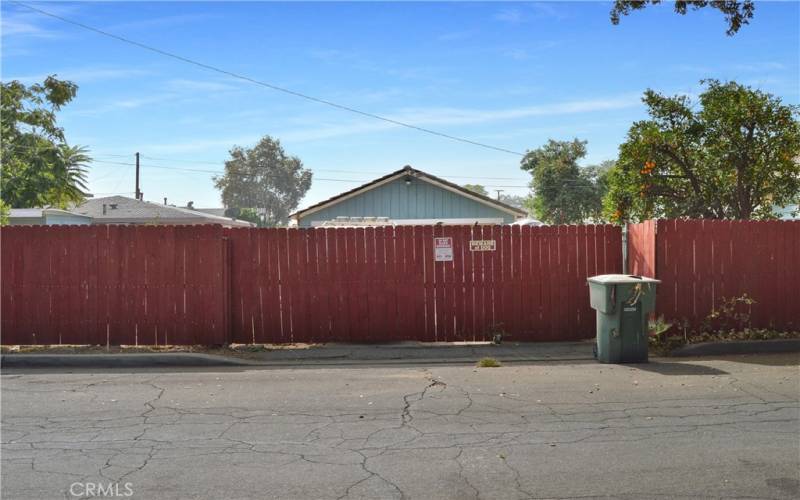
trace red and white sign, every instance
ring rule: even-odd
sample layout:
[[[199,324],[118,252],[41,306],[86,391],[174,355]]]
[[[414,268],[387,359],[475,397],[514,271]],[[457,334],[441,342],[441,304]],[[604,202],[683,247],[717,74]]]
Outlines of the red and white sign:
[[[451,237],[441,237],[437,238],[434,238],[435,261],[439,262],[444,261],[453,261],[453,243]]]

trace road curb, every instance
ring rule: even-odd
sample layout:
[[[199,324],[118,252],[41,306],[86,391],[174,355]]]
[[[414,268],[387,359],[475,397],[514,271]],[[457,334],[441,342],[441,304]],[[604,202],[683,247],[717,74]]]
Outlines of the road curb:
[[[687,345],[671,351],[670,356],[675,357],[707,356],[718,355],[753,354],[784,353],[800,352],[800,339],[781,339],[777,340],[755,340],[724,342],[712,342]]]
[[[133,353],[129,354],[3,354],[0,358],[0,365],[3,369],[8,368],[132,368],[155,367],[203,367],[226,366],[253,366],[250,362],[227,357],[195,353]]]
[[[107,368],[234,367],[255,369],[262,368],[298,368],[321,367],[371,366],[457,365],[475,365],[481,357],[403,358],[381,358],[337,357],[248,360],[203,354],[181,353],[170,354],[160,353],[158,354],[5,354],[0,357],[0,366],[4,369],[78,369]],[[525,363],[557,363],[561,362],[577,363],[594,361],[591,356],[537,356],[513,357],[495,356],[501,363],[511,365]]]

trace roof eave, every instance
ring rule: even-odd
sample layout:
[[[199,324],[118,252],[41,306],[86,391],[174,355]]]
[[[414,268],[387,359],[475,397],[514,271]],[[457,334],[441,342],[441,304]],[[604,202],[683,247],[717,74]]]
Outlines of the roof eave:
[[[367,190],[375,188],[404,176],[411,175],[459,194],[488,205],[517,217],[527,216],[527,212],[486,196],[476,193],[454,183],[406,165],[401,169],[345,192],[289,215],[290,218],[299,221],[300,218],[307,216],[353,197]]]

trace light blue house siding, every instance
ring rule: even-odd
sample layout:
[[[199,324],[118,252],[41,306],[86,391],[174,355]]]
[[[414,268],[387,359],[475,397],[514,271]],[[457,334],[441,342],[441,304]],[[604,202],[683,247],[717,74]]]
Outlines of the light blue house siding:
[[[50,225],[87,225],[92,223],[92,219],[84,216],[69,214],[71,215],[63,214],[45,214],[45,224]]]
[[[297,224],[301,227],[307,227],[342,216],[349,217],[386,217],[393,220],[410,219],[502,219],[506,224],[515,221],[515,215],[460,194],[430,183],[422,178],[414,177],[408,185],[404,178],[399,178],[382,185],[370,189],[306,215],[300,213]]]

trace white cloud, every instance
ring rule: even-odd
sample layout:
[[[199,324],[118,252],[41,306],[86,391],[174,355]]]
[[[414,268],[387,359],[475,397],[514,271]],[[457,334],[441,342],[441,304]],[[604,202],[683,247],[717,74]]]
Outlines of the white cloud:
[[[166,81],[166,87],[172,90],[179,91],[185,91],[189,92],[193,91],[208,92],[218,92],[239,90],[239,87],[231,83],[227,83],[219,81],[209,80],[174,79],[173,79]]]
[[[508,8],[500,10],[493,15],[493,19],[510,24],[518,24],[529,21],[533,19],[542,19],[546,18],[560,20],[567,17],[563,11],[556,7],[555,3],[549,2],[537,2],[522,4],[520,8]]]
[[[0,29],[3,38],[59,38],[64,36],[63,32],[48,27],[58,22],[53,20],[22,6],[4,4]],[[47,11],[60,15],[69,15],[80,9],[79,4],[58,3],[48,3]]]
[[[735,71],[758,72],[773,70],[781,70],[786,69],[786,65],[778,62],[770,61],[762,61],[764,62],[759,62],[743,64],[735,64],[730,66],[731,69]]]
[[[8,37],[22,35],[43,38],[54,38],[58,36],[58,32],[46,29],[31,22],[23,19],[19,16],[15,17],[4,17],[0,26],[3,37]]]
[[[523,17],[521,12],[517,9],[504,9],[494,14],[493,18],[498,21],[505,22],[511,24],[518,24],[523,21]]]
[[[457,41],[466,39],[470,38],[476,34],[476,31],[473,30],[469,31],[459,31],[440,34],[437,38],[437,40],[442,41]]]
[[[503,52],[503,55],[512,59],[517,60],[524,60],[529,58],[529,54],[526,49],[517,48],[515,49],[509,49]]]
[[[559,19],[564,19],[566,16],[564,12],[560,9],[556,7],[554,2],[533,2],[535,3],[528,4],[534,12],[536,17],[545,17]]]
[[[321,60],[329,63],[347,61],[359,61],[363,58],[358,54],[354,52],[336,49],[326,48],[324,49],[313,49],[308,51],[309,56],[315,59]]]
[[[236,145],[245,147],[253,145],[260,140],[262,136],[256,135],[245,135],[247,136],[230,137],[222,139],[194,139],[177,142],[145,145],[142,149],[148,151],[153,155],[174,154],[180,154],[217,151],[223,147],[226,151]]]
[[[216,17],[205,13],[199,13],[195,14],[184,14],[137,20],[108,26],[106,29],[111,30],[129,30],[145,28],[175,26],[189,24],[198,21],[212,19]]]
[[[72,114],[79,115],[99,115],[122,110],[129,110],[138,108],[149,105],[170,101],[174,102],[180,96],[175,93],[164,93],[138,98],[121,99],[114,101],[92,108],[75,109],[68,111]]]
[[[454,108],[411,108],[401,109],[394,113],[386,113],[387,118],[422,127],[434,128],[447,133],[439,127],[450,126],[475,125],[539,117],[602,112],[630,108],[640,104],[639,93],[621,95],[613,97],[567,101],[559,103],[489,110]],[[347,121],[332,120],[322,121],[317,114],[301,120],[289,120],[295,124],[282,129],[272,126],[269,134],[287,143],[305,143],[341,137],[381,132],[401,127],[392,123],[367,118]],[[220,139],[216,137],[147,145],[142,148],[154,154],[177,154],[217,152],[222,148],[226,150],[235,145],[247,146],[255,144],[262,136],[254,134]],[[142,100],[117,103],[118,108],[143,104]]]
[[[639,94],[627,94],[620,96],[609,98],[567,101],[553,104],[546,104],[495,110],[478,110],[451,108],[425,109],[411,109],[404,111],[402,115],[396,116],[397,120],[408,121],[415,123],[449,125],[476,124],[541,116],[574,114],[621,109],[635,106],[639,104],[640,98]]]
[[[707,65],[681,64],[673,66],[674,70],[681,71],[708,74],[708,75],[720,72],[754,72],[777,71],[787,69],[786,65],[782,63],[773,61],[763,61],[759,62],[730,64],[725,64],[714,67]]]
[[[25,84],[29,84],[43,81],[48,76],[55,74],[58,78],[72,81],[78,84],[100,81],[115,79],[123,79],[136,77],[153,74],[149,70],[126,68],[119,68],[88,67],[84,68],[78,68],[68,69],[33,75],[25,75],[7,78],[11,80],[18,80]]]
[[[362,120],[343,124],[328,124],[321,126],[317,126],[307,127],[284,131],[276,135],[283,141],[299,143],[329,139],[338,137],[356,135],[377,132],[391,129],[398,126],[391,123],[374,120]]]
[[[640,95],[636,93],[607,98],[567,101],[559,103],[491,110],[481,110],[457,108],[407,108],[386,116],[390,119],[423,127],[473,125],[545,116],[555,116],[609,111],[630,108],[640,105]],[[331,123],[320,126],[302,127],[284,131],[276,135],[285,141],[304,142],[326,139],[343,136],[377,132],[400,127],[400,125],[374,120],[360,120],[348,123]]]

